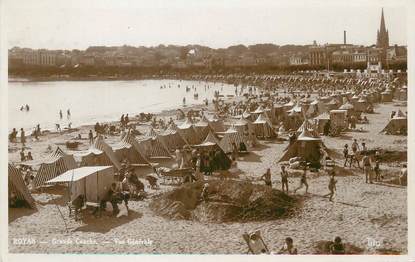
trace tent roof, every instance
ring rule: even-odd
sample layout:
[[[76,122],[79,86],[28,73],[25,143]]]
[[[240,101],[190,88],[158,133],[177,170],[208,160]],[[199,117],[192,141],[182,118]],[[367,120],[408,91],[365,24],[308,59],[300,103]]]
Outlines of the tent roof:
[[[398,111],[393,118],[394,119],[407,119],[407,116],[400,110],[398,110]]]
[[[55,151],[48,156],[42,159],[28,161],[23,163],[25,165],[33,166],[43,164],[41,163],[50,164],[56,161],[60,158],[68,155],[59,147],[57,147]]]
[[[187,129],[191,127],[192,125],[192,124],[189,119],[187,119],[179,126],[177,127],[180,129]]]
[[[349,110],[354,108],[354,107],[351,103],[347,102],[341,106],[340,107],[339,109],[342,110]]]
[[[320,120],[321,119],[325,119],[329,120],[330,119],[330,115],[326,112],[325,112],[321,114],[314,119]]]
[[[64,173],[53,179],[48,181],[48,183],[57,183],[66,182],[77,181],[82,179],[97,172],[98,172],[112,168],[112,166],[84,166],[86,167],[82,167],[74,169],[69,170]]]
[[[314,137],[312,133],[307,129],[305,129],[307,128],[303,129],[302,133],[299,135],[297,140],[302,141],[317,141],[322,139]]]

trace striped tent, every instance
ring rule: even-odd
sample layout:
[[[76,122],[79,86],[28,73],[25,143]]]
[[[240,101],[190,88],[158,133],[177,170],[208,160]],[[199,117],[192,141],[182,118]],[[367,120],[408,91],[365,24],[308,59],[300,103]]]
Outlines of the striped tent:
[[[146,153],[144,148],[138,141],[135,136],[128,132],[126,134],[122,140],[125,144],[131,145],[134,150],[143,158],[144,158],[145,163],[151,164],[146,156]]]
[[[210,126],[213,130],[215,132],[223,132],[225,131],[225,127],[224,126],[223,121],[219,120],[219,118],[215,115],[214,114],[213,118],[208,120]]]
[[[173,123],[171,124],[170,124],[166,130],[160,133],[159,137],[162,141],[167,147],[170,151],[173,151],[180,148],[184,148],[182,147],[187,144],[187,143],[183,137],[177,132],[177,126]]]
[[[261,114],[260,114],[253,124],[255,127],[255,132],[256,136],[260,137],[269,138],[276,136],[272,127],[271,121],[268,119],[264,113]]]
[[[21,172],[15,167],[11,164],[9,162],[8,167],[8,186],[9,192],[14,192],[14,193],[20,201],[21,200],[25,201],[31,208],[36,208],[35,203],[35,202],[28,189],[25,183],[24,182]]]
[[[192,145],[199,144],[200,140],[200,139],[195,130],[192,123],[187,119],[184,123],[179,126],[178,127],[178,132],[186,141],[189,145]]]
[[[113,164],[111,160],[104,151],[98,149],[92,146],[86,151],[78,154],[76,155],[81,157],[81,161],[80,165],[81,167],[88,166],[112,166]]]
[[[138,145],[139,143],[140,148],[142,148],[145,156],[149,158],[172,158],[172,157],[168,149],[161,141],[158,137],[145,137],[138,140]]]
[[[69,170],[77,167],[74,157],[65,153],[58,147],[53,153],[44,159],[41,160],[41,164],[36,176],[33,182],[36,188],[41,186],[45,184],[45,182],[50,180]],[[29,164],[28,162],[24,164]]]
[[[110,160],[111,161],[110,165],[113,165],[116,169],[120,170],[121,168],[121,164],[117,158],[113,150],[105,141],[102,135],[98,135],[95,139],[93,144],[92,147],[99,150],[104,152],[105,154]]]
[[[240,143],[242,142],[246,142],[244,140],[243,133],[239,133],[233,126],[231,126],[224,132],[219,134],[223,134],[223,138],[220,140],[219,145],[223,150],[225,153],[229,153],[233,151],[233,147],[232,145],[234,142],[238,149]]]
[[[119,143],[112,146],[112,148],[118,160],[121,162],[126,159],[129,163],[133,164],[144,165],[150,165],[150,164],[146,157],[140,152],[135,149],[133,145],[131,145],[128,141],[130,134],[126,134]]]
[[[201,119],[196,123],[194,124],[194,128],[199,137],[200,141],[203,141],[206,137],[208,134],[210,130],[212,130],[206,117],[203,115]]]
[[[297,131],[298,135],[302,133],[304,130],[305,129],[310,132],[313,137],[319,137],[319,135],[318,131],[317,131],[315,126],[310,120],[306,119],[305,119],[302,125],[299,127]]]

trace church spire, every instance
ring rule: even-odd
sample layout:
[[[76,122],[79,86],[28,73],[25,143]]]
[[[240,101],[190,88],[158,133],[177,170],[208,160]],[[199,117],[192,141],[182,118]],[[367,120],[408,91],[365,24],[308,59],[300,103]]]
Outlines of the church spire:
[[[382,9],[381,16],[380,31],[380,32],[384,33],[382,32],[386,32],[386,29],[384,17],[383,7]]]
[[[388,48],[389,46],[389,41],[388,30],[386,29],[383,7],[382,9],[381,16],[380,27],[378,31],[377,32],[377,47],[382,48]]]

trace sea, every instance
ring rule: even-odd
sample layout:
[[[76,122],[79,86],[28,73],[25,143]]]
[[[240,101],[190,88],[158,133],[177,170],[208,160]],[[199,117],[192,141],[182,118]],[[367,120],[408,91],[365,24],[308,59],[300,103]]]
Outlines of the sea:
[[[119,120],[122,114],[129,114],[130,118],[141,113],[157,113],[167,110],[175,109],[198,104],[203,104],[206,98],[211,103],[216,90],[225,97],[235,95],[235,86],[221,83],[199,81],[171,80],[130,80],[126,81],[47,81],[43,82],[21,81],[12,81],[8,83],[8,130],[14,128],[18,129],[23,128],[27,131],[32,131],[38,123],[42,129],[54,130],[57,123],[62,129],[70,124],[74,127],[102,122]],[[29,111],[20,109],[28,104]],[[59,117],[62,110],[62,119]],[[66,113],[70,110],[70,116]],[[182,102],[185,97],[185,104]],[[197,93],[198,97],[193,96]]]

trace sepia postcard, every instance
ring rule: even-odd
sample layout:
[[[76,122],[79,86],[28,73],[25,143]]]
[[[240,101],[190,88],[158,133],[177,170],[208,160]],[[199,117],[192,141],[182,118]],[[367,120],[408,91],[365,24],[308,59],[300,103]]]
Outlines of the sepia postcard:
[[[78,0],[6,0],[1,2],[1,78],[2,190],[2,261],[42,260],[78,260],[103,259],[150,260],[193,259],[244,261],[264,260],[381,261],[415,261],[410,229],[414,221],[410,176],[413,138],[410,101],[413,76],[412,45],[414,4],[409,1],[267,1],[228,0],[222,1],[158,0],[154,1]]]

